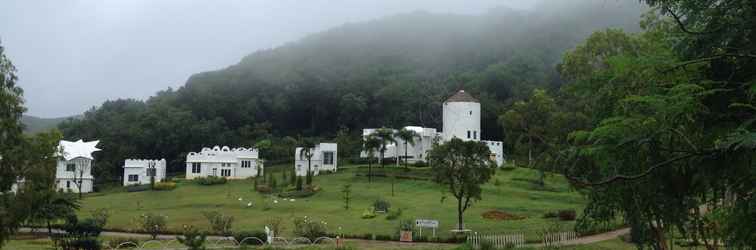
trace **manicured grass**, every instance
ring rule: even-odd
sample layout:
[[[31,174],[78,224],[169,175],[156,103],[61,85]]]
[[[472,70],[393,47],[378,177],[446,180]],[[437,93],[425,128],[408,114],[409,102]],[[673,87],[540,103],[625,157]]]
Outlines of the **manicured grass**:
[[[316,176],[313,181],[323,189],[312,197],[287,201],[256,193],[251,180],[235,180],[223,185],[202,186],[189,181],[179,182],[177,188],[171,191],[117,192],[88,196],[83,200],[79,215],[88,216],[88,212],[97,208],[107,208],[113,213],[106,228],[127,231],[135,229],[134,219],[145,213],[166,214],[169,230],[178,231],[185,225],[193,225],[203,228],[209,228],[209,224],[202,215],[202,211],[218,211],[235,217],[234,230],[263,230],[267,220],[274,218],[283,218],[285,227],[284,234],[290,235],[293,227],[291,222],[294,217],[306,216],[327,222],[329,232],[356,235],[370,234],[393,235],[398,231],[398,220],[388,221],[383,214],[373,219],[361,219],[361,215],[378,197],[391,201],[392,209],[403,208],[402,219],[435,219],[440,221],[439,236],[447,236],[456,223],[456,200],[450,195],[442,199],[442,188],[432,182],[396,179],[395,196],[391,196],[391,179],[374,177],[372,184],[366,177],[355,177],[356,168],[349,168],[334,174]],[[484,185],[483,200],[474,204],[464,215],[466,227],[478,232],[512,233],[523,232],[529,240],[536,241],[539,231],[556,223],[562,225],[564,230],[571,230],[574,222],[556,222],[552,219],[541,218],[545,212],[563,209],[576,209],[579,213],[584,203],[580,195],[571,191],[565,180],[559,176],[548,176],[547,181],[548,191],[538,191],[530,181],[537,177],[537,172],[525,168],[506,171],[498,171],[495,177],[500,185],[494,185],[494,180]],[[481,214],[492,209],[498,209],[517,215],[527,216],[524,220],[494,221],[482,218]],[[349,210],[344,210],[341,189],[344,184],[352,184],[352,199]],[[267,210],[262,209],[264,200],[268,201],[271,208]],[[282,183],[281,176],[277,173],[278,183]],[[253,202],[253,207],[247,207],[247,202]],[[425,229],[423,234],[427,235],[431,232]]]

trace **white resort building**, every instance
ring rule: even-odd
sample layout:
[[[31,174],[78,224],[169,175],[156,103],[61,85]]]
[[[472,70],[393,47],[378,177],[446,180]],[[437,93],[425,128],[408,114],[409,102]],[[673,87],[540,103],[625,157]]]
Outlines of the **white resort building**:
[[[101,150],[96,147],[99,142],[98,140],[87,142],[80,140],[74,142],[62,140],[59,142],[60,152],[56,170],[56,183],[57,189],[72,192],[88,193],[93,191],[94,178],[91,173],[94,159],[92,153]]]
[[[418,135],[415,139],[414,144],[407,143],[407,161],[411,163],[416,162],[420,160],[427,161],[427,152],[432,149],[433,142],[443,143],[450,140],[455,137],[467,141],[479,141],[487,145],[491,153],[491,159],[495,161],[498,166],[501,166],[504,162],[503,146],[501,141],[492,141],[482,140],[482,132],[480,128],[481,107],[479,101],[463,90],[460,90],[443,102],[443,128],[442,132],[437,132],[435,128],[426,128],[415,126],[408,126],[404,129],[415,131]],[[388,145],[384,155],[385,158],[404,158],[405,154],[405,142],[399,138],[394,138],[397,142]],[[363,139],[375,132],[375,128],[363,129]],[[360,156],[364,158],[369,156],[367,152],[363,151]],[[378,156],[378,152],[373,152],[374,157]]]
[[[313,175],[318,175],[322,171],[329,171],[333,172],[337,171],[337,162],[338,152],[336,143],[318,143],[311,151],[312,157],[310,160],[310,170]],[[297,176],[306,176],[308,169],[308,160],[306,156],[302,154],[302,147],[297,147],[295,150],[295,160],[294,164],[295,170]]]
[[[262,161],[259,157],[259,153],[257,149],[253,148],[230,148],[226,146],[221,147],[217,146],[211,148],[204,147],[200,152],[191,152],[187,154],[186,163],[186,179],[193,179],[197,177],[217,176],[232,179],[241,179],[249,177],[254,177],[262,174],[264,166]]]
[[[164,159],[159,160],[139,159],[126,159],[123,166],[124,171],[123,184],[124,186],[135,185],[150,184],[152,175],[154,176],[155,182],[160,182],[166,178],[166,160]]]

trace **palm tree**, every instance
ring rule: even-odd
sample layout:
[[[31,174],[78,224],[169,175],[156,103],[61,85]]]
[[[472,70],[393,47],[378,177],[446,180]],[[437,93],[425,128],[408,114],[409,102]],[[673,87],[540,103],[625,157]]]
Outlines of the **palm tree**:
[[[393,142],[395,143],[396,141],[394,137],[394,133],[393,130],[386,128],[378,128],[374,133],[375,137],[379,139],[381,144],[380,151],[380,159],[381,167],[384,168],[384,158],[385,152],[389,143]]]
[[[372,180],[372,159],[374,156],[374,152],[380,149],[381,147],[381,143],[379,139],[373,135],[371,134],[366,137],[364,141],[363,147],[364,151],[368,154],[369,174],[368,172],[369,182],[373,181]]]
[[[407,163],[408,155],[408,144],[414,146],[415,144],[415,139],[418,135],[419,136],[417,132],[404,128],[402,128],[402,129],[396,132],[394,136],[397,138],[401,139],[404,143],[405,152],[404,153],[404,161],[405,169],[408,169]]]
[[[299,155],[300,159],[305,158],[306,158],[308,162],[307,173],[307,177],[306,184],[309,184],[308,185],[312,183],[311,170],[311,160],[314,155],[314,152],[315,144],[313,140],[309,138],[305,138],[300,140],[299,145],[302,149],[300,151]]]

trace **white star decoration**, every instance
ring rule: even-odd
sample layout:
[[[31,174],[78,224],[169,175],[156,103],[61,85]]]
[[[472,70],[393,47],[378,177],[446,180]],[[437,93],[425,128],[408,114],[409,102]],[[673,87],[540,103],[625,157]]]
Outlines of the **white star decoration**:
[[[59,146],[61,149],[63,158],[69,160],[80,157],[89,159],[93,159],[92,154],[93,152],[100,151],[100,149],[96,147],[100,140],[85,142],[81,139],[75,142],[61,140]]]

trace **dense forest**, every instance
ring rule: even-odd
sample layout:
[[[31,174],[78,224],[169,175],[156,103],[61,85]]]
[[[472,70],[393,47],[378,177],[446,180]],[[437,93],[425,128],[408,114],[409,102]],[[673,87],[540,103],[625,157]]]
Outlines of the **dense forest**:
[[[257,51],[245,57],[237,64],[221,70],[194,74],[180,89],[167,89],[144,101],[127,99],[108,101],[84,114],[82,118],[69,120],[59,126],[66,139],[100,139],[103,150],[97,158],[96,172],[99,181],[112,180],[120,177],[120,166],[125,158],[167,158],[170,171],[183,171],[184,153],[215,145],[252,146],[262,142],[264,158],[275,161],[292,158],[292,147],[300,137],[317,137],[339,141],[344,158],[356,155],[360,147],[358,134],[366,127],[398,127],[412,125],[440,128],[441,103],[446,96],[461,88],[468,90],[481,100],[483,109],[482,127],[486,139],[503,139],[504,132],[496,119],[510,103],[537,87],[554,88],[562,83],[555,68],[565,50],[572,47],[593,31],[607,27],[617,27],[632,31],[638,31],[638,18],[643,12],[640,3],[607,3],[581,2],[580,4],[546,5],[533,11],[517,11],[503,8],[493,9],[483,15],[473,16],[419,12],[397,15],[371,21],[343,25],[273,49]]]

